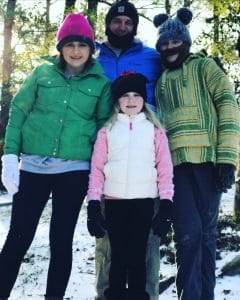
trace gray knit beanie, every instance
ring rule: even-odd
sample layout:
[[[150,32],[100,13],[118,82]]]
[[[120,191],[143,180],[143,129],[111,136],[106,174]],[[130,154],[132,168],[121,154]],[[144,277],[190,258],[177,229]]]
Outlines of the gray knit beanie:
[[[182,8],[181,8],[177,11],[177,15],[175,18],[171,18],[169,15],[165,14],[160,14],[155,16],[153,22],[155,26],[155,27],[159,27],[158,40],[156,44],[156,48],[159,52],[159,46],[165,42],[169,40],[180,40],[185,42],[191,45],[192,43],[191,37],[186,25],[189,24],[192,19],[192,13],[190,9],[185,7]]]

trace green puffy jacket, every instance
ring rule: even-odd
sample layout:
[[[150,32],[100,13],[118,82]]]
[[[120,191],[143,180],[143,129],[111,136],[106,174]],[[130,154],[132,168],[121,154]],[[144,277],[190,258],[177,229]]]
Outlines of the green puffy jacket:
[[[104,75],[101,66],[95,60],[89,69],[77,76],[66,78],[63,72],[57,67],[57,59],[53,59],[51,64],[43,64],[36,68],[32,73],[25,81],[19,91],[13,99],[10,111],[10,115],[6,133],[4,154],[20,154],[20,153],[52,157],[74,160],[89,160],[91,157],[92,147],[96,137],[96,132],[108,118],[111,110],[110,99],[110,82]]]

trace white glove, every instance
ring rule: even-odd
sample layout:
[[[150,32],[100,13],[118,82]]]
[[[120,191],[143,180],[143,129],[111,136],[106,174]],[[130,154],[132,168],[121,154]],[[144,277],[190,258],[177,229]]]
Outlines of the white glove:
[[[19,183],[19,179],[20,175],[19,168],[18,156],[14,154],[6,154],[2,156],[2,172],[1,179],[3,184],[6,188],[9,194],[13,195],[18,192]]]

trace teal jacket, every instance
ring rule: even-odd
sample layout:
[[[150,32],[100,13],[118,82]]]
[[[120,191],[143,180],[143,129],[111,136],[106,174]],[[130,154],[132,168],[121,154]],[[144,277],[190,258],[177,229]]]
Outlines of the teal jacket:
[[[210,162],[217,163],[227,163],[236,165],[238,160],[238,154],[240,126],[239,108],[230,83],[227,77],[224,73],[217,65],[213,59],[204,57],[201,53],[197,54],[191,54],[189,58],[184,62],[182,67],[171,71],[166,69],[158,81],[156,87],[156,99],[159,116],[166,128],[173,161],[175,166],[185,162],[196,163]]]
[[[105,76],[99,63],[94,61],[89,69],[77,76],[74,76],[68,79],[58,67],[56,58],[47,58],[51,63],[46,63],[37,67],[25,81],[18,92],[13,99],[11,106],[9,120],[6,133],[4,153],[20,155],[20,153],[52,157],[74,160],[89,160],[91,157],[92,148],[95,141],[97,130],[102,126],[109,116],[111,110],[110,99],[110,82]]]

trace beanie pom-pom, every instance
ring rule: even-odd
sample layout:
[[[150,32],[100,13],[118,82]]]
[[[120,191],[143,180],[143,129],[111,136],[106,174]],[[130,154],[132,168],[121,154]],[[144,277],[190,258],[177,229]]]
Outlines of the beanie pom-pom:
[[[163,14],[159,14],[154,17],[153,22],[154,26],[157,27],[164,23],[169,17],[167,14],[161,13]]]
[[[192,19],[193,15],[191,10],[189,8],[185,7],[181,8],[177,11],[177,17],[182,23],[186,25],[189,24]]]

